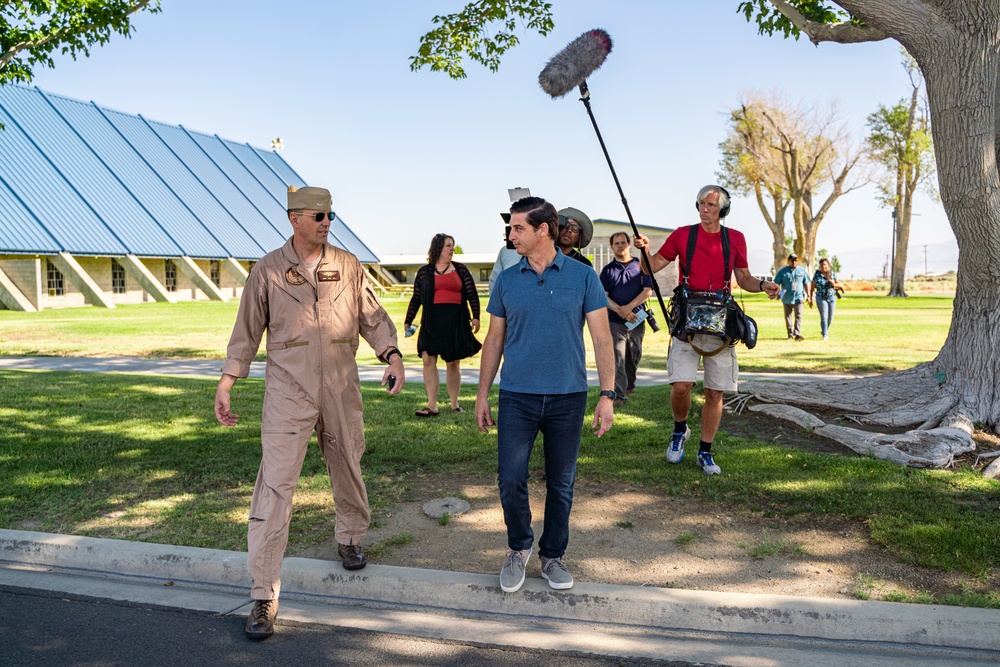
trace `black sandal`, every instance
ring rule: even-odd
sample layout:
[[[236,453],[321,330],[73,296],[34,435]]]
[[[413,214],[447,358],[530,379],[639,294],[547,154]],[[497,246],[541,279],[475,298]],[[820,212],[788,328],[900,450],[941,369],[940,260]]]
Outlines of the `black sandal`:
[[[439,411],[432,411],[426,407],[422,409],[415,412],[415,416],[423,418],[439,416]]]

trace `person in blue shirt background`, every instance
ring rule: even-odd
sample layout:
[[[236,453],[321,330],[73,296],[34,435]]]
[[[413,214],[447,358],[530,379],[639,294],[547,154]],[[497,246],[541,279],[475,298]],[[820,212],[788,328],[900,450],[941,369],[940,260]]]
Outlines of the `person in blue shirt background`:
[[[788,256],[788,265],[780,270],[775,277],[775,281],[780,287],[788,338],[800,341],[805,339],[801,334],[801,327],[804,303],[809,302],[811,306],[811,290],[812,282],[806,269],[798,265],[798,258],[794,253]]]

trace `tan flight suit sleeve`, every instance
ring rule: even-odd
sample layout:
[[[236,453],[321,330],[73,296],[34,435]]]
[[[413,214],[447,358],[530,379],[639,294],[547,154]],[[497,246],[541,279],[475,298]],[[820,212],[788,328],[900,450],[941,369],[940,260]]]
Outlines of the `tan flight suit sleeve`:
[[[259,265],[252,269],[243,290],[236,320],[227,350],[227,356],[222,368],[222,373],[245,379],[249,375],[250,365],[257,353],[264,332],[268,323],[268,304],[265,280],[266,271],[258,269]]]
[[[375,294],[367,280],[364,271],[359,265],[355,274],[358,281],[357,290],[359,297],[358,309],[359,317],[359,333],[365,339],[381,360],[385,361],[385,354],[392,348],[398,348],[398,341],[396,327]]]

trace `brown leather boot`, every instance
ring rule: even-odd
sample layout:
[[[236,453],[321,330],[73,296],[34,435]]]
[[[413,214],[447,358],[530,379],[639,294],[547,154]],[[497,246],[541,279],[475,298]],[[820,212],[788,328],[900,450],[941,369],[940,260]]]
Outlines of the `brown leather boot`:
[[[276,617],[279,604],[277,599],[269,600],[255,600],[254,606],[249,615],[246,627],[246,633],[249,638],[254,639],[265,639],[269,637],[273,634]]]
[[[359,545],[351,544],[338,544],[338,553],[341,558],[344,569],[349,570],[358,570],[366,567],[366,560],[363,547]]]

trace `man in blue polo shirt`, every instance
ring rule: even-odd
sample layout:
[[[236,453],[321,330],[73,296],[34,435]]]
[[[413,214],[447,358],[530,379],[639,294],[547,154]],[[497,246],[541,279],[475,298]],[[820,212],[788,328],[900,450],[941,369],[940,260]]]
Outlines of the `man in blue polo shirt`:
[[[485,433],[494,423],[488,395],[503,358],[498,409],[498,484],[507,532],[509,551],[499,577],[503,592],[515,592],[522,586],[534,539],[528,493],[528,462],[537,433],[543,433],[546,491],[543,533],[539,542],[542,575],[553,589],[569,589],[574,581],[562,560],[569,540],[569,522],[582,427],[587,401],[587,382],[583,328],[585,322],[592,338],[602,393],[594,409],[593,429],[598,438],[610,429],[613,419],[614,356],[608,321],[606,295],[593,269],[564,255],[554,246],[559,231],[557,210],[542,198],[530,197],[516,201],[511,207],[511,240],[522,258],[518,264],[503,271],[495,283],[487,309],[491,319],[480,362],[480,376],[475,411],[478,427]]]
[[[808,301],[811,305],[810,293],[811,279],[807,270],[798,265],[798,258],[794,253],[788,256],[788,265],[779,270],[774,280],[781,288],[780,298],[783,304],[788,339],[799,341],[806,340],[801,334],[801,326],[804,308],[803,303]]]

